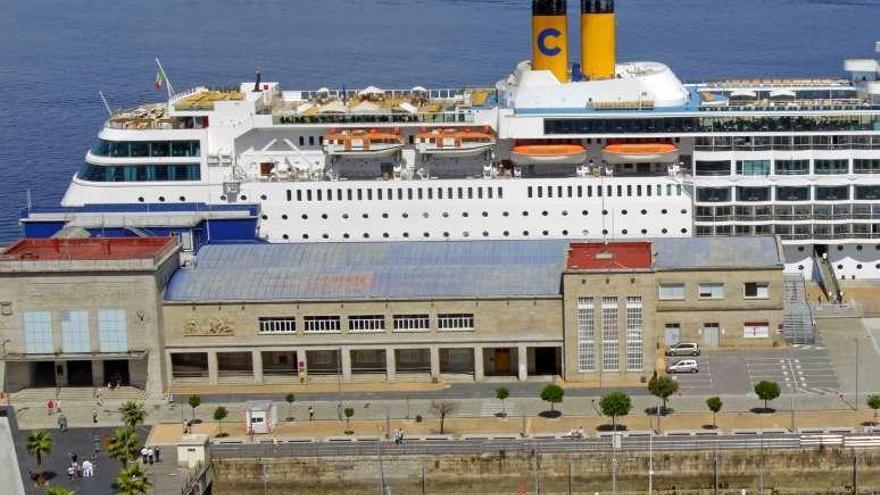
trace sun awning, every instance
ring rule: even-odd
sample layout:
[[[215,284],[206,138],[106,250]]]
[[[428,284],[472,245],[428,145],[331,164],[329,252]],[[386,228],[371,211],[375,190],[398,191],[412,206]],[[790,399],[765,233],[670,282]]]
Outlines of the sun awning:
[[[787,89],[779,89],[771,91],[769,95],[771,99],[792,99],[796,98],[796,94],[793,90]]]
[[[375,86],[368,86],[368,87],[358,92],[358,96],[380,95],[384,95],[384,90]]]
[[[757,92],[750,90],[735,90],[730,93],[730,98],[753,99],[757,98]]]

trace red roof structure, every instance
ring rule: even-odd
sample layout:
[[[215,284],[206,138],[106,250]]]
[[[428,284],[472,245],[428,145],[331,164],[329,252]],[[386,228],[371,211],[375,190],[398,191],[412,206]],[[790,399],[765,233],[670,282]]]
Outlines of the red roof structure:
[[[21,239],[8,248],[5,252],[0,253],[0,260],[115,260],[138,259],[152,259],[166,251],[177,242],[173,237],[160,237],[148,238],[132,237],[128,238],[41,239]]]
[[[620,271],[635,270],[647,270],[652,268],[652,244],[648,242],[578,242],[569,245],[567,261],[567,269],[574,270]]]

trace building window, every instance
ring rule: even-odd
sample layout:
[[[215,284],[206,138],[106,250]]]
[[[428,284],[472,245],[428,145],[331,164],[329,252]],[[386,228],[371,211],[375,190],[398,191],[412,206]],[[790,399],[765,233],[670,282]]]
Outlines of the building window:
[[[88,312],[83,310],[74,310],[70,311],[62,311],[61,316],[62,344],[63,353],[85,353],[91,351],[91,344],[90,340]]]
[[[743,338],[749,339],[760,338],[769,338],[769,326],[768,322],[745,322],[743,328]]]
[[[594,313],[593,298],[578,298],[577,303],[578,361],[578,371],[582,373],[591,372],[595,372],[595,334]]]
[[[765,282],[746,282],[744,285],[744,298],[761,299],[765,299],[769,298],[769,284]]]
[[[118,309],[103,309],[98,311],[98,325],[99,347],[101,352],[123,352],[128,351],[126,311]]]
[[[25,348],[27,353],[54,353],[54,348],[51,313],[47,311],[32,311],[23,313],[25,337]]]
[[[618,313],[617,297],[603,297],[601,311],[601,325],[603,348],[603,371],[615,372],[619,370]]]
[[[385,331],[385,319],[384,315],[356,315],[348,317],[348,328],[350,333],[380,333]]]
[[[698,297],[701,299],[724,299],[724,283],[700,283],[698,287]]]
[[[685,299],[685,286],[681,283],[661,283],[659,286],[659,300],[681,300]]]
[[[337,333],[341,331],[340,316],[306,316],[303,318],[304,322],[304,329],[305,333]]]
[[[474,330],[474,314],[438,314],[438,330],[444,331],[451,330]]]
[[[393,315],[393,331],[430,331],[430,317],[426,314],[420,314],[418,315]]]
[[[637,296],[632,297],[627,297],[626,312],[627,323],[626,346],[627,371],[641,371],[643,368],[643,315],[642,298]]]
[[[259,317],[259,333],[264,334],[291,334],[296,333],[296,321],[295,317]]]

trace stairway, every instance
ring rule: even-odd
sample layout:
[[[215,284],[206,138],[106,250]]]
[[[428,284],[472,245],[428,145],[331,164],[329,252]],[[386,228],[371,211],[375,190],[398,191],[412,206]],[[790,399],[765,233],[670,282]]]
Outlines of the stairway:
[[[62,387],[58,388],[47,387],[43,388],[28,388],[11,394],[12,402],[31,402],[42,403],[50,400],[61,400],[63,405],[66,400],[72,403],[92,402],[95,400],[94,395],[95,388],[89,387]],[[105,401],[126,401],[130,400],[143,401],[146,397],[145,391],[134,387],[124,386],[111,391],[105,387],[100,388],[101,397]]]
[[[814,276],[818,276],[816,281],[819,283],[829,301],[833,303],[840,303],[840,287],[832,266],[829,260],[821,256],[814,250],[813,259],[815,268],[814,272]]]
[[[801,274],[784,274],[784,303],[783,336],[786,341],[793,344],[815,344],[816,337],[811,306],[807,303],[805,282]]]

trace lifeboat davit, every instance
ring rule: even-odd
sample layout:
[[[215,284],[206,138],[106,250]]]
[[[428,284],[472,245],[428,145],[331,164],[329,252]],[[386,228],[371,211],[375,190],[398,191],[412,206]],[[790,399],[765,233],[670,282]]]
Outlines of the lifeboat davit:
[[[670,143],[619,143],[606,145],[602,150],[602,157],[605,162],[610,163],[644,163],[648,162],[661,163],[668,163],[677,161],[679,156],[679,151],[678,147]]]
[[[518,165],[570,164],[578,164],[583,163],[586,159],[587,150],[584,146],[575,144],[521,144],[513,147],[511,154],[511,158],[514,163]]]

